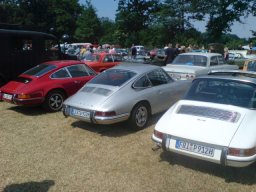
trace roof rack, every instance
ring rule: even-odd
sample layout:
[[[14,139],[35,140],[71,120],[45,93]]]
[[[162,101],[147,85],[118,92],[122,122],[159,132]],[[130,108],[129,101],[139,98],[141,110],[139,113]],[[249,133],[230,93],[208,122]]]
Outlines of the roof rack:
[[[256,78],[256,72],[252,71],[248,71],[236,70],[213,70],[209,72],[208,75],[226,75],[239,76],[243,76],[247,77]]]

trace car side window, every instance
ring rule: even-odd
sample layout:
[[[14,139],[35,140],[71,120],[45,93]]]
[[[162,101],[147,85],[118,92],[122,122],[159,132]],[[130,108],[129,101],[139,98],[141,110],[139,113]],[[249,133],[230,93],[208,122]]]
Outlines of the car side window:
[[[147,76],[144,76],[142,77],[133,84],[133,87],[136,88],[146,88],[151,86],[151,82],[149,80]]]
[[[210,66],[214,66],[218,65],[218,60],[216,56],[212,56],[210,62]]]
[[[122,57],[119,55],[113,55],[114,62],[117,62],[122,61]]]
[[[218,56],[218,61],[219,65],[221,65],[225,64],[224,59],[222,56]]]
[[[60,78],[70,78],[70,76],[65,68],[63,68],[57,71],[51,75],[51,78],[55,79]]]
[[[171,77],[165,73],[165,72],[160,69],[156,70],[155,70],[147,74],[148,77],[152,85],[155,86],[169,83],[169,82],[171,79]]]
[[[106,55],[104,59],[104,62],[113,62],[112,56],[110,55]]]
[[[72,77],[76,77],[89,76],[89,75],[84,65],[82,64],[77,64],[79,65],[75,65],[67,67],[67,69],[71,75]]]

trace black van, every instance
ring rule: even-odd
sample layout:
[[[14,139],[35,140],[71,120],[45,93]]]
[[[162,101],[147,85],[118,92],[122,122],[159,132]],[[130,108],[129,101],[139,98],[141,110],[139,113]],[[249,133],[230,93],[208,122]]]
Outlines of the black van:
[[[50,60],[57,60],[62,58],[62,56],[58,42],[58,39],[54,35],[40,32],[22,30],[4,29],[0,29],[0,86],[13,79],[23,72],[32,67],[42,62]]]

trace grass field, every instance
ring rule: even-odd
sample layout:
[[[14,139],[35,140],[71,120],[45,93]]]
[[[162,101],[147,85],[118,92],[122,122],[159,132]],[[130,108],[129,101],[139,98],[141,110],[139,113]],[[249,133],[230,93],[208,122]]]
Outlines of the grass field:
[[[136,133],[124,124],[112,126],[100,126],[92,125],[70,118],[65,118],[61,112],[55,113],[46,113],[40,108],[27,108],[19,107],[0,101],[0,191],[9,192],[39,192],[68,191],[66,192],[99,191],[155,192],[177,191],[188,192],[256,192],[256,165],[241,169],[226,167],[173,154],[166,154],[161,150],[155,151],[151,150],[154,145],[151,140],[151,136],[154,126],[161,114],[153,117],[148,127]]]

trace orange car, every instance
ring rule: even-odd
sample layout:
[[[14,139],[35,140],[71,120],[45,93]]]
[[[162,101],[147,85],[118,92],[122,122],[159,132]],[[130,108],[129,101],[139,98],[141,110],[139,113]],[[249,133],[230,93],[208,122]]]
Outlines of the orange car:
[[[99,53],[95,53],[86,58],[85,57],[82,61],[93,69],[97,72],[101,72],[107,69],[117,65],[121,63],[123,59],[121,55],[116,54],[112,54],[103,52]]]

